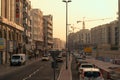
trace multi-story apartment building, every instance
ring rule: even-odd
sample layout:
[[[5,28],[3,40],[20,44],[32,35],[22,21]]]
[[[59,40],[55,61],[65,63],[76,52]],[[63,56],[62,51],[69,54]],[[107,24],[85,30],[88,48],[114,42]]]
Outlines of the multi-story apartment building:
[[[91,37],[90,30],[88,29],[83,29],[79,31],[79,43],[85,45],[83,44],[88,45],[91,43]]]
[[[31,12],[31,19],[32,19],[31,23],[32,25],[31,30],[31,34],[32,44],[31,45],[33,46],[32,49],[35,48],[33,49],[42,50],[43,48],[43,39],[44,41],[43,36],[43,14],[41,10],[37,9],[32,9]]]
[[[72,45],[72,50],[73,48],[78,49],[83,49],[83,47],[88,46],[91,44],[91,37],[90,30],[88,29],[83,29],[79,31],[78,32],[69,34],[68,39],[68,45]]]
[[[15,53],[19,53],[23,52],[23,45],[25,46],[24,51],[26,48],[25,41],[28,41],[28,37],[30,37],[30,16],[29,12],[31,8],[31,2],[28,0],[0,0],[0,38],[2,45],[0,45],[1,50],[0,59],[0,64],[3,63],[3,64],[9,62],[9,57],[10,59],[11,54]]]
[[[47,51],[53,47],[53,16],[51,15],[44,15],[43,18],[43,25],[44,29],[43,27],[44,33],[44,47],[45,51]]]
[[[16,2],[20,0],[0,0],[0,8],[1,6],[0,11],[0,53],[1,51],[0,58],[0,64],[3,64],[9,62],[9,57],[10,59],[11,54],[16,53],[21,51],[20,48],[21,50],[21,45],[18,45],[23,42],[22,34],[24,30],[24,27],[22,25],[16,24],[16,20],[17,14],[16,15],[17,9],[17,7],[15,5],[19,4]],[[19,18],[22,18],[20,15]],[[19,47],[19,51],[18,49]],[[19,9],[18,10],[19,12]]]
[[[108,39],[108,43],[112,46],[118,46],[119,44],[119,32],[118,25],[118,21],[114,21],[110,23],[109,24],[108,36],[109,38]]]
[[[92,44],[99,44],[97,45],[102,44],[108,44],[108,26],[106,25],[101,25],[96,27],[95,27],[91,29],[91,38]]]
[[[31,19],[30,15],[31,7],[31,2],[28,0],[23,0],[23,4],[22,13],[23,17],[22,24],[24,28],[24,34],[23,32],[24,37],[23,35],[24,41],[24,42],[29,43],[30,42],[29,39],[30,41],[31,28]]]
[[[78,32],[74,33],[70,33],[68,36],[68,49],[71,50],[78,49],[78,45],[77,45],[79,41],[78,36],[79,38],[78,33]]]
[[[53,49],[58,50],[66,49],[65,48],[65,42],[61,40],[58,38],[53,38]]]
[[[118,21],[114,21],[108,24],[100,25],[91,29],[91,40],[92,44],[97,45],[103,45],[106,46],[104,45],[108,46],[107,45],[112,47],[113,46],[118,46],[119,40],[118,33],[119,35],[118,30]]]

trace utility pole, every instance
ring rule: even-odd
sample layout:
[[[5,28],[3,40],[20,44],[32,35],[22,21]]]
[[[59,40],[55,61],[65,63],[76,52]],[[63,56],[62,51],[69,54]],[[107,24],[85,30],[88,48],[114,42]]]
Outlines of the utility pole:
[[[66,3],[66,69],[68,69],[68,62],[67,57],[68,53],[67,55],[68,51],[68,3],[72,1],[70,0],[64,0],[62,1]]]
[[[118,27],[119,37],[118,35],[119,40],[118,38],[119,42],[118,40],[119,44],[118,47],[120,51],[120,0],[118,0]]]

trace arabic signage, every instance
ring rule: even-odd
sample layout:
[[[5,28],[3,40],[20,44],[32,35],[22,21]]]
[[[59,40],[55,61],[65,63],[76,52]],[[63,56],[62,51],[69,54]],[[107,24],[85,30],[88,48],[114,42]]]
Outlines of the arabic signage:
[[[19,1],[20,0],[16,0],[16,19],[19,23],[19,17],[20,11],[19,6],[20,8]]]

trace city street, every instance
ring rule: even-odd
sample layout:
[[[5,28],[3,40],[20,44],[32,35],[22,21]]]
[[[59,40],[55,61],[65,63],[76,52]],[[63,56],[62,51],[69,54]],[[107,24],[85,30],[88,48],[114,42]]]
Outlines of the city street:
[[[11,68],[16,68],[16,67],[18,68],[6,74],[0,76],[0,80],[52,80],[54,77],[53,73],[53,69],[51,67],[51,61],[44,61],[38,60],[40,61],[37,61],[28,65],[18,66],[14,66]],[[61,63],[60,63],[58,68],[56,70],[56,79],[58,77],[58,73],[59,73],[61,67]]]
[[[120,0],[63,0],[0,0],[0,80],[82,80],[80,79],[89,80],[97,79],[106,80],[120,80],[120,22]]]

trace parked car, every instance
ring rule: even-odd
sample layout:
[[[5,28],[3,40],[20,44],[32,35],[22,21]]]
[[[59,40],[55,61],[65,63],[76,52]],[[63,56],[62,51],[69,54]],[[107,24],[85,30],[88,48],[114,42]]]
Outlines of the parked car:
[[[80,80],[104,80],[103,76],[102,75],[102,74],[98,68],[84,68],[79,76]]]
[[[42,61],[48,61],[50,59],[49,56],[45,55],[43,56],[42,57]]]
[[[24,54],[14,54],[11,56],[10,63],[11,66],[16,65],[21,65],[26,63],[26,55]]]

